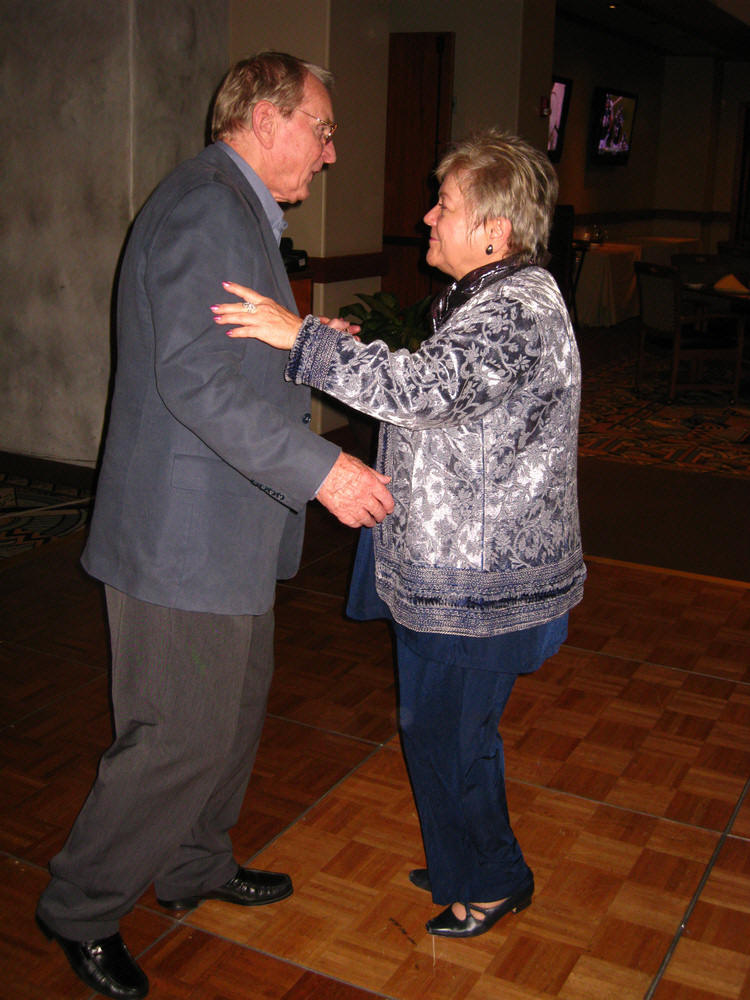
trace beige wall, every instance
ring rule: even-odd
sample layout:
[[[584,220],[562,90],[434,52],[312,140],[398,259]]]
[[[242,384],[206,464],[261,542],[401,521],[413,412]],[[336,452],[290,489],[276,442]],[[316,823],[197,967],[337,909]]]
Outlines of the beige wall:
[[[0,40],[6,100],[0,105],[3,187],[0,203],[0,324],[0,450],[87,466],[96,464],[110,376],[110,304],[117,261],[134,212],[166,170],[203,147],[207,104],[226,64],[227,24],[225,0],[7,0],[0,0]]]
[[[339,160],[328,177],[325,245],[324,256],[372,252],[381,250],[382,235],[389,20],[387,3],[382,0],[331,0],[331,44],[330,65],[337,82],[335,100],[336,115],[341,127],[335,138]]]
[[[560,202],[573,204],[577,213],[601,212],[606,210],[639,211],[654,206],[655,160],[659,145],[660,103],[663,81],[663,64],[654,52],[635,49],[611,35],[605,36],[570,22],[558,21],[555,40],[554,72],[574,81],[561,161],[557,166],[560,183]],[[592,93],[596,86],[618,87],[638,94],[638,101],[632,150],[628,164],[623,166],[589,165],[587,154]]]
[[[287,211],[288,233],[295,244],[315,257],[380,251],[382,228],[383,159],[385,124],[385,95],[387,83],[388,20],[385,0],[312,0],[303,4],[286,2],[258,4],[240,0],[230,0],[230,61],[266,48],[282,50],[329,68],[335,76],[334,111],[340,126],[335,139],[338,161],[315,181],[309,199]]]
[[[548,118],[540,113],[540,103],[543,98],[548,99],[554,58],[555,12],[555,0],[525,0],[522,21],[521,54],[517,132],[539,148],[546,149],[548,128]]]
[[[330,59],[329,14],[330,0],[308,0],[304,3],[291,3],[286,0],[262,3],[245,0],[230,0],[230,34],[229,63],[262,50],[276,50],[285,51],[328,68]],[[308,200],[287,212],[288,233],[297,247],[307,250],[311,256],[323,255],[324,230],[323,226],[326,178],[322,176],[315,181]]]
[[[287,210],[288,233],[296,247],[315,257],[332,257],[381,251],[382,241],[383,185],[389,20],[387,0],[315,0],[302,4],[283,2],[258,4],[240,0],[230,0],[231,61],[262,49],[283,50],[329,68],[335,76],[334,112],[339,125],[335,140],[337,160],[315,180],[308,200]],[[354,300],[357,292],[378,290],[380,283],[379,277],[314,286],[314,312],[335,317],[342,306]],[[322,433],[344,423],[341,411],[317,398],[313,404],[313,428]]]
[[[524,0],[505,0],[489,4],[486,0],[391,0],[391,30],[395,32],[452,32],[456,35],[454,102],[452,133],[454,138],[462,137],[474,129],[495,124],[511,130],[518,129],[524,10]]]

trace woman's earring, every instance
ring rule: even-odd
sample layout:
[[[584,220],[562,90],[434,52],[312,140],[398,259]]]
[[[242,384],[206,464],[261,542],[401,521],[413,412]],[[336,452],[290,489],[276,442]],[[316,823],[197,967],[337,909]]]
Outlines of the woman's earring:
[[[486,248],[485,252],[487,256],[491,256],[494,252],[494,247],[492,243],[490,243]]]

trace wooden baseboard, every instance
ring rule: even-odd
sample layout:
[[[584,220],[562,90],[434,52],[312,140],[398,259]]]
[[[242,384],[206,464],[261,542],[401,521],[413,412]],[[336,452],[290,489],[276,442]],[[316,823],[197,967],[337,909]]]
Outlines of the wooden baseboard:
[[[96,478],[96,470],[92,468],[54,461],[42,459],[36,457],[6,452],[0,452],[0,471],[9,474],[16,475],[47,482],[53,482],[81,489],[89,489],[93,491]]]

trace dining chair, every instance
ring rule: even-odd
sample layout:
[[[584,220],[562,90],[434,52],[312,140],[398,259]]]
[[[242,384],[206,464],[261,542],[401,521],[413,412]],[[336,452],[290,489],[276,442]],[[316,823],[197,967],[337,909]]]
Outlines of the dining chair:
[[[678,253],[671,256],[671,263],[678,271],[682,282],[687,284],[696,283],[708,285],[713,283],[727,272],[722,257],[716,253]]]
[[[742,245],[727,242],[721,243],[717,243],[717,256],[721,259],[724,264],[728,265],[730,271],[734,272],[746,285],[750,280],[750,244]]]
[[[692,389],[730,392],[731,402],[738,398],[741,374],[744,325],[742,316],[732,313],[716,313],[710,310],[710,298],[691,291],[683,283],[676,267],[637,261],[634,265],[638,289],[641,325],[636,373],[636,391],[639,395],[643,384],[647,343],[651,338],[671,345],[671,368],[667,400],[672,403],[678,390]],[[718,363],[730,366],[730,377],[723,380],[717,379]],[[685,364],[688,369],[686,378],[681,376]],[[707,361],[713,364],[707,371],[703,366]]]

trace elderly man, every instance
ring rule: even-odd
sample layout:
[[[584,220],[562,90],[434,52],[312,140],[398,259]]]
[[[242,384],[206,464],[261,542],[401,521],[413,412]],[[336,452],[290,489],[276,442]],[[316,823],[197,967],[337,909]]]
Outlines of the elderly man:
[[[316,173],[336,160],[329,73],[284,53],[264,53],[233,66],[216,95],[212,145],[168,176],[141,210],[128,242],[118,289],[118,358],[110,422],[84,567],[105,584],[113,662],[114,742],[102,759],[96,781],[63,849],[50,863],[52,878],[37,907],[41,931],[60,944],[74,971],[92,989],[114,998],[146,996],[149,982],[126,948],[118,924],[152,881],[160,904],[176,912],[213,898],[240,905],[262,905],[282,900],[293,892],[289,875],[241,868],[233,856],[229,830],[237,820],[258,745],[272,672],[274,581],[294,575],[299,563],[306,502],[315,497],[347,526],[374,525],[393,509],[385,478],[309,430],[309,392],[284,381],[282,354],[253,341],[230,341],[218,334],[210,310],[228,276],[295,308],[279,249],[284,219],[279,204],[303,200]]]

